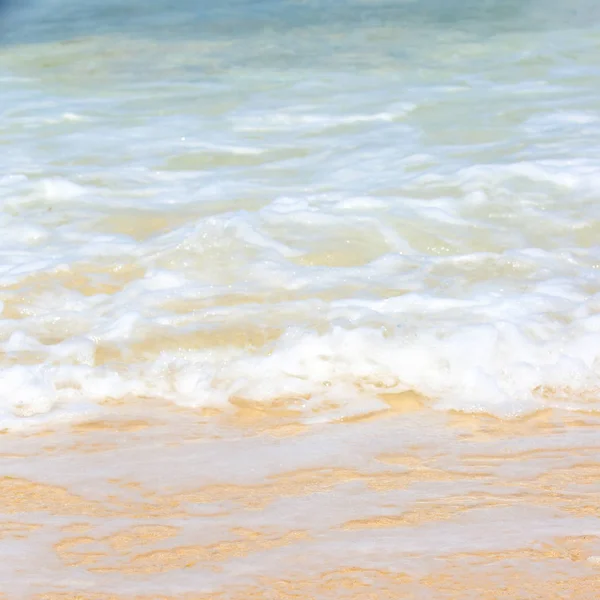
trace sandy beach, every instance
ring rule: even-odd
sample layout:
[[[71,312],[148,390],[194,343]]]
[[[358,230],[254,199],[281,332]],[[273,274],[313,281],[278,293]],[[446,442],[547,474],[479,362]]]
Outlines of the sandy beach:
[[[112,406],[109,419],[62,426],[53,431],[6,434],[0,439],[1,580],[6,598],[117,600],[150,599],[283,599],[512,598],[596,598],[600,583],[600,533],[597,483],[600,476],[600,447],[596,433],[600,417],[544,412],[520,421],[505,422],[492,417],[433,413],[414,395],[391,398],[389,412],[353,421],[306,426],[298,423],[289,411],[246,406],[228,414],[178,412],[163,406],[154,407],[151,419],[138,417],[142,405]]]
[[[0,600],[598,600],[600,594],[600,11],[596,0],[308,0],[0,0]]]

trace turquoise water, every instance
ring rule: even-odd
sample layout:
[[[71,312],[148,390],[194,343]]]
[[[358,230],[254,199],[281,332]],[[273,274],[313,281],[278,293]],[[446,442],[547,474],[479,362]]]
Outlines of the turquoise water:
[[[72,2],[3,2],[0,32],[0,300],[0,404],[4,427],[95,413],[105,398],[160,398],[180,405],[229,407],[238,400],[286,403],[306,419],[337,418],[385,408],[385,395],[411,390],[425,396],[433,407],[514,416],[549,406],[596,410],[600,380],[599,309],[600,61],[600,10],[594,2],[301,1],[295,2]]]

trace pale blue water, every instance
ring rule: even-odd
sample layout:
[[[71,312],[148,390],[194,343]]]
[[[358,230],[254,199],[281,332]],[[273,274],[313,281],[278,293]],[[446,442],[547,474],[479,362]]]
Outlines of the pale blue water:
[[[4,302],[0,331],[0,404],[6,426],[23,424],[22,415],[43,420],[98,410],[99,399],[153,396],[187,406],[227,406],[232,398],[287,402],[307,417],[326,408],[330,418],[382,408],[381,393],[413,390],[429,398],[433,407],[514,415],[558,404],[573,408],[595,408],[600,379],[599,312],[600,15],[597,2],[390,1],[84,2],[7,0],[2,5],[0,32],[0,299]]]
[[[49,41],[96,34],[123,33],[128,35],[189,38],[226,36],[230,38],[244,38],[267,29],[284,33],[309,27],[321,27],[325,30],[351,35],[350,27],[392,27],[400,25],[416,27],[449,28],[487,35],[509,31],[537,31],[546,29],[593,28],[598,15],[597,4],[591,0],[577,0],[573,2],[529,0],[402,0],[396,1],[358,0],[227,0],[217,3],[201,0],[196,2],[188,0],[143,2],[139,1],[126,2],[88,0],[84,2],[52,0],[3,0],[5,40],[15,43]]]

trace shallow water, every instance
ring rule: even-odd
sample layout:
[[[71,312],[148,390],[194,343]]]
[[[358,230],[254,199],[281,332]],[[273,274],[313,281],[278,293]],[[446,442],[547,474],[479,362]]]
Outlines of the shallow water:
[[[600,338],[600,11],[596,1],[320,0],[128,1],[0,0],[0,555],[0,598],[47,600],[215,600],[304,598],[318,600],[596,598],[600,583],[600,532],[598,525]]]
[[[426,600],[569,599],[594,600],[600,587],[600,528],[598,518],[597,483],[600,472],[599,417],[582,419],[565,412],[506,422],[487,417],[418,410],[351,422],[302,426],[292,418],[254,409],[239,412],[229,422],[188,409],[179,413],[154,407],[150,418],[142,418],[129,402],[105,420],[59,425],[50,432],[6,434],[0,437],[0,573],[5,598],[44,600],[285,600],[300,598],[308,600]]]
[[[306,422],[337,419],[387,408],[386,395],[414,390],[433,407],[516,416],[552,406],[573,410],[596,410],[600,370],[600,274],[598,187],[600,183],[600,12],[594,2],[505,2],[265,1],[120,3],[32,1],[4,3],[0,33],[0,176],[1,424],[9,429],[109,411],[103,400],[153,398],[185,406],[226,408],[244,402],[284,403]]]

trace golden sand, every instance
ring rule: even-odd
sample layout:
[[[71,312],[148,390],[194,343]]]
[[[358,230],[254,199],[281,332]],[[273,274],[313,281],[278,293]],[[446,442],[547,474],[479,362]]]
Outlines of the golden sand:
[[[217,416],[179,411],[158,411],[151,421],[127,414],[56,428],[51,434],[3,435],[0,461],[6,475],[0,478],[0,543],[19,544],[20,552],[32,552],[31,561],[19,561],[4,553],[3,597],[48,600],[199,600],[304,599],[327,600],[554,598],[593,599],[600,597],[600,445],[593,442],[600,418],[546,413],[521,421],[504,422],[485,416],[427,416],[427,410],[413,403],[411,410],[424,424],[431,420],[431,433],[395,451],[392,444],[362,443],[359,436],[353,449],[362,460],[334,453],[287,470],[285,454],[261,476],[234,475],[229,481],[215,481],[220,475],[189,477],[203,470],[187,463],[181,475],[168,472],[177,463],[159,462],[167,449],[180,461],[193,461],[213,444],[249,443],[247,453],[260,455],[265,445],[276,453],[311,436],[306,448],[341,433],[351,441],[369,426],[375,441],[384,422],[390,432],[407,414],[397,410],[363,421],[312,426],[296,422],[287,412],[241,409],[235,414]],[[154,471],[127,464],[133,455],[157,465]],[[35,460],[46,469],[31,477]],[[68,464],[78,465],[75,472],[60,472]],[[528,522],[537,523],[528,535]]]

